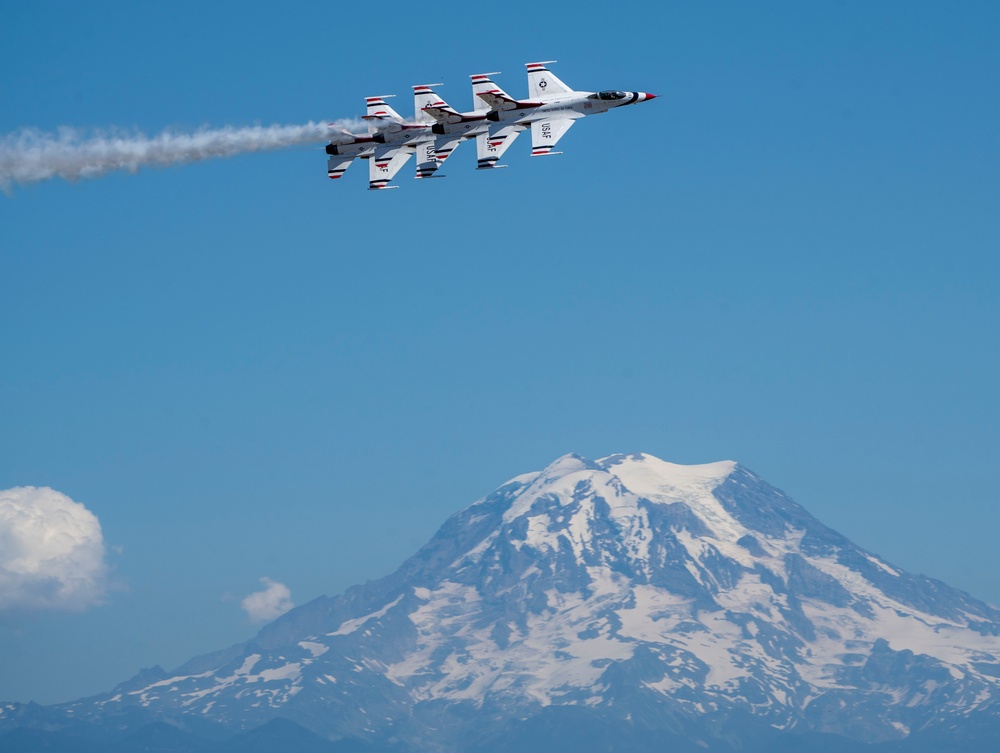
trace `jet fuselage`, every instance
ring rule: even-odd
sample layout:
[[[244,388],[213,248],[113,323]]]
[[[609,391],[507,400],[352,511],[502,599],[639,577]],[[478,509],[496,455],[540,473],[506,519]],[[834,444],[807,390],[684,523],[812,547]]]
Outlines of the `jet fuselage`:
[[[564,113],[570,117],[577,117],[604,113],[613,108],[633,104],[655,98],[655,95],[643,92],[575,92],[570,95],[563,95],[548,101],[544,101],[536,107],[529,107],[506,110],[492,110],[486,114],[486,118],[493,122],[529,123],[535,120],[543,119]],[[602,98],[601,95],[620,94],[620,98]]]

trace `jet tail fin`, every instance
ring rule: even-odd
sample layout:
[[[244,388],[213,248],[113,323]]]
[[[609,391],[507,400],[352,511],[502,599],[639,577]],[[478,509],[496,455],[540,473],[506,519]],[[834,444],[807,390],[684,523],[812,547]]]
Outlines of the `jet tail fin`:
[[[385,99],[395,95],[384,95],[382,96],[366,98],[367,112],[362,118],[367,121],[369,133],[376,131],[381,124],[395,123],[400,124],[405,120],[392,108],[385,101]]]
[[[482,97],[483,94],[492,93],[502,98],[512,99],[491,80],[490,76],[497,75],[498,71],[493,73],[477,74],[471,76],[472,87],[473,91],[473,112],[482,113],[491,109],[490,105]]]
[[[435,93],[431,87],[442,85],[440,84],[430,84],[426,85],[418,85],[413,87],[414,97],[414,109],[415,113],[414,122],[421,124],[430,124],[435,122],[435,118],[424,108],[431,107],[441,107],[448,108],[448,105]]]

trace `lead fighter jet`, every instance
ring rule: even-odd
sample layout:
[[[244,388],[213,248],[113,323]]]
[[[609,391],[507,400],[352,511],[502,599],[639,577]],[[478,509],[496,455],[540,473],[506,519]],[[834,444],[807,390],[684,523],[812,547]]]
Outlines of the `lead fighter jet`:
[[[496,74],[479,74],[471,76],[474,96],[485,103],[485,117],[494,124],[487,132],[477,135],[478,169],[502,167],[496,163],[521,132],[530,128],[532,135],[532,157],[560,154],[551,150],[577,119],[593,114],[600,114],[614,108],[654,99],[656,95],[644,92],[607,90],[594,93],[572,90],[545,66],[553,61],[526,63],[528,79],[529,100],[515,100],[495,84],[489,77]]]
[[[590,92],[572,90],[545,66],[554,61],[527,63],[529,99],[519,100],[512,98],[492,81],[493,73],[471,75],[474,105],[473,112],[460,113],[441,99],[429,85],[414,86],[415,117],[413,122],[406,122],[379,97],[367,98],[369,136],[343,133],[328,145],[330,178],[339,178],[355,158],[369,159],[371,189],[391,188],[388,183],[414,152],[418,153],[416,178],[435,177],[436,171],[463,139],[477,138],[478,170],[505,167],[496,163],[519,134],[530,128],[532,133],[532,157],[559,154],[552,149],[578,118],[653,99],[656,95],[644,92],[609,90]]]

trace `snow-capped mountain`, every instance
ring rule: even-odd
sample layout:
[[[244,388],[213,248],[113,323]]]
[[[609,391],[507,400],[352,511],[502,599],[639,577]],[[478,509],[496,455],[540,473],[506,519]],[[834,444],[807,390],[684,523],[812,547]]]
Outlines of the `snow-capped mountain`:
[[[391,576],[297,608],[263,629],[253,641],[192,660],[175,671],[148,670],[104,695],[57,707],[79,723],[141,710],[163,719],[185,714],[239,728],[251,728],[282,716],[330,739],[348,737],[420,751],[485,750],[535,718],[581,730],[593,719],[623,735],[679,735],[711,748],[740,747],[770,731],[827,732],[863,741],[891,740],[970,718],[994,718],[1000,693],[1000,611],[936,580],[906,573],[818,522],[804,508],[748,470],[730,461],[684,467],[638,453],[592,460],[566,455],[541,471],[518,476],[449,519],[433,539]]]

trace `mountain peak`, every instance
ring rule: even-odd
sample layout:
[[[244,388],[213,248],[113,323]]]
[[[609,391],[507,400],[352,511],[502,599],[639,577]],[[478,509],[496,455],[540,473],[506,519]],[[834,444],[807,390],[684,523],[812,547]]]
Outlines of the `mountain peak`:
[[[725,480],[738,466],[736,462],[727,460],[702,464],[685,465],[668,462],[647,453],[634,453],[632,454],[616,454],[598,460],[595,465],[611,472],[623,479],[627,478],[634,483],[629,487],[635,492],[642,494],[648,491],[654,494],[668,493],[673,490],[704,489],[711,491]]]
[[[601,468],[592,461],[576,453],[567,453],[549,464],[541,473],[546,476],[556,477],[568,473],[590,470],[598,470]]]
[[[642,453],[591,459],[565,454],[539,472],[519,475],[448,520],[432,540],[390,576],[294,609],[262,631],[257,640],[190,662],[170,676],[139,677],[104,696],[67,705],[75,719],[100,718],[136,706],[197,715],[227,724],[260,724],[280,714],[327,736],[406,741],[411,749],[459,751],[488,727],[501,736],[505,720],[534,718],[552,707],[592,713],[628,728],[691,729],[710,737],[730,720],[747,719],[772,728],[832,732],[862,740],[892,739],[933,723],[945,724],[978,709],[990,714],[1000,696],[1000,612],[952,588],[891,566],[820,523],[798,504],[734,461],[682,466]]]
[[[686,505],[718,539],[735,542],[747,533],[747,529],[730,514],[713,494],[714,490],[728,478],[738,466],[734,461],[721,461],[712,463],[691,465],[674,464],[644,453],[627,455],[613,455],[598,461],[599,465],[615,475],[630,491],[652,502],[670,504],[680,502]]]
[[[588,491],[599,496],[611,506],[613,517],[631,516],[638,510],[638,499],[644,499],[652,503],[669,505],[680,503],[688,507],[714,536],[721,540],[735,542],[747,533],[747,529],[725,510],[713,493],[738,467],[734,461],[721,461],[707,464],[685,465],[671,463],[645,453],[615,454],[594,462],[572,452],[559,458],[533,477],[525,493],[521,494],[503,516],[506,523],[537,509],[540,498],[577,499]]]

